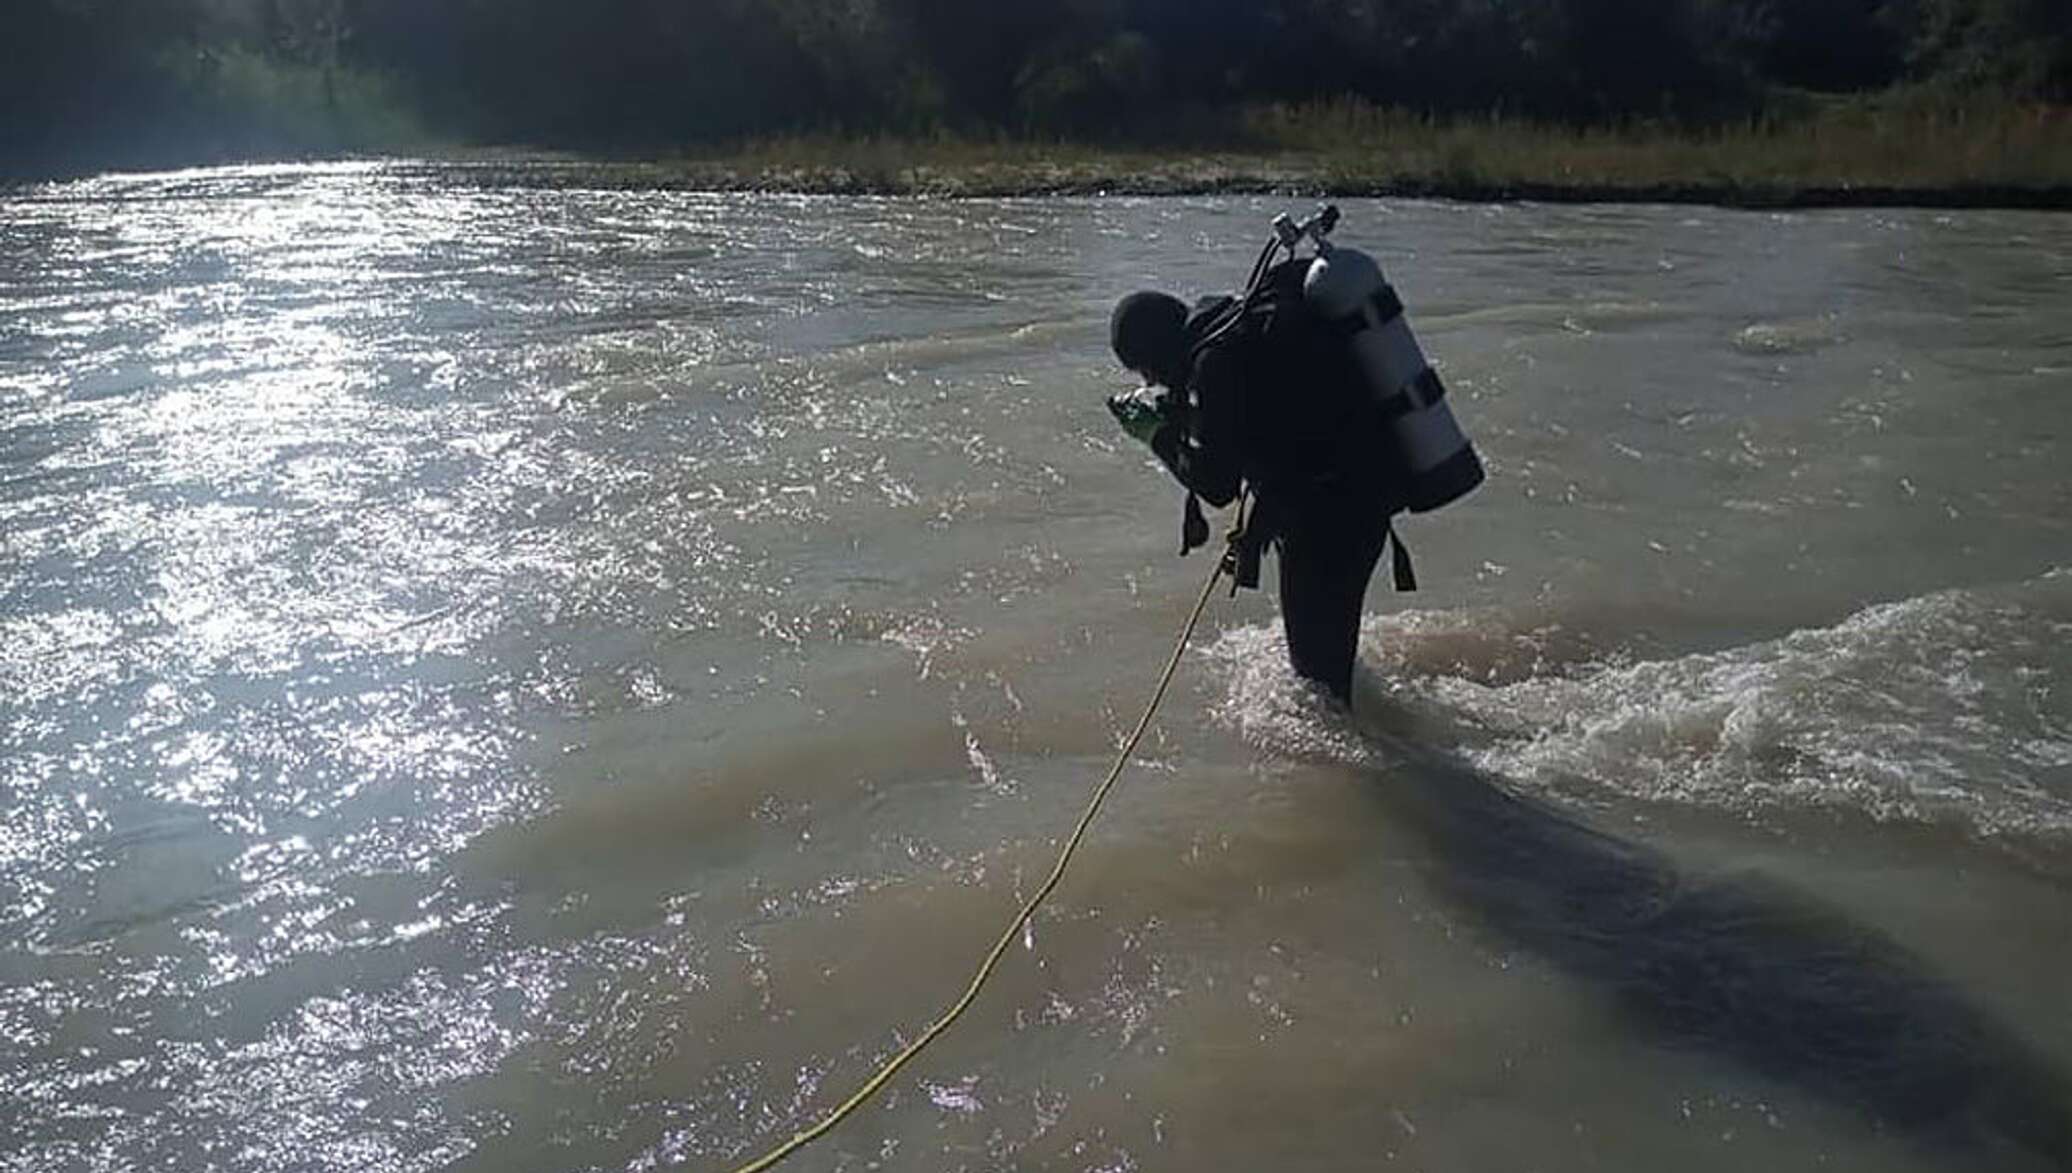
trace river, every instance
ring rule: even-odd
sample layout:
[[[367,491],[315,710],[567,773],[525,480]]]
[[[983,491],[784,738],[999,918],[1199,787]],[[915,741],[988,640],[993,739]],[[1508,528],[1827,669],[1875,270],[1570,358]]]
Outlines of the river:
[[[798,1130],[936,1014],[1032,887],[1142,704],[1210,564],[1176,557],[1180,494],[1100,406],[1127,382],[1106,353],[1107,307],[1131,288],[1230,289],[1285,201],[1249,198],[936,201],[626,192],[565,164],[516,169],[387,162],[124,175],[0,192],[0,1170],[726,1169]],[[1067,878],[964,1022],[798,1168],[972,1170],[2072,1169],[2072,217],[1998,212],[1804,211],[1347,201],[1341,235],[1386,263],[1491,472],[1476,496],[1402,525],[1425,589],[1372,589],[1352,717],[1316,703],[1285,668],[1271,591],[1217,600],[1145,747]]]

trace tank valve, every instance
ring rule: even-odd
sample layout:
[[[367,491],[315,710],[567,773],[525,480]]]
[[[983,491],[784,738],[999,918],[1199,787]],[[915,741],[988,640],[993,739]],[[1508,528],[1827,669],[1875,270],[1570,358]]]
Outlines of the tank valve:
[[[1280,243],[1292,252],[1305,237],[1313,241],[1321,249],[1326,247],[1326,239],[1337,225],[1341,214],[1336,204],[1325,204],[1311,217],[1298,223],[1285,213],[1278,214],[1271,224]]]

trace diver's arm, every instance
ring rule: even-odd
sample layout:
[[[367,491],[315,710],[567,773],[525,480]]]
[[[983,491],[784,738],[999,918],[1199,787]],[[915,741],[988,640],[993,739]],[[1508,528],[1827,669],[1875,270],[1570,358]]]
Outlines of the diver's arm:
[[[1232,366],[1226,357],[1214,351],[1204,355],[1189,383],[1195,402],[1193,412],[1178,412],[1152,436],[1151,449],[1183,485],[1215,507],[1223,508],[1236,498],[1242,481],[1239,455],[1239,389]],[[1194,426],[1190,429],[1181,422],[1189,414]]]

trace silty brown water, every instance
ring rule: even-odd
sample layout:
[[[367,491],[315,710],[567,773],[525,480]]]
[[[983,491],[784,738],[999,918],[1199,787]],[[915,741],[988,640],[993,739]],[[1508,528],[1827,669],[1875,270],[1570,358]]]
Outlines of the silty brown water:
[[[791,1133],[936,1012],[1042,869],[1144,693],[1207,565],[1176,560],[1178,493],[1107,420],[1106,306],[1132,287],[1220,290],[1241,279],[1274,200],[837,200],[615,191],[579,167],[519,172],[394,163],[217,170],[16,189],[0,198],[0,582],[0,1054],[10,1085],[0,1169],[721,1168]],[[2065,1168],[2072,956],[2072,492],[2063,474],[2072,372],[2072,220],[2044,215],[1350,203],[1341,233],[1388,263],[1493,473],[1471,501],[1404,526],[1428,589],[1370,595],[1355,720],[1320,710],[1282,665],[1270,596],[1221,601],[1136,769],[1072,875],[970,1017],[906,1079],[800,1165],[818,1169],[1691,1168]]]

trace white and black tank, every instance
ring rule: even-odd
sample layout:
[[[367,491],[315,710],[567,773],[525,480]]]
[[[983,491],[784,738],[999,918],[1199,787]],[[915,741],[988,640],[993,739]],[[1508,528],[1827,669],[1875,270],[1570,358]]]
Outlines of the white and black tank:
[[[1315,242],[1316,252],[1303,281],[1304,302],[1347,344],[1383,417],[1389,442],[1406,473],[1406,508],[1420,513],[1438,509],[1467,495],[1485,480],[1485,469],[1447,402],[1445,387],[1425,356],[1406,319],[1403,303],[1373,257],[1356,249],[1332,244],[1327,237],[1339,217],[1333,206],[1299,227],[1283,216],[1274,224],[1282,242],[1291,249],[1305,235]]]

